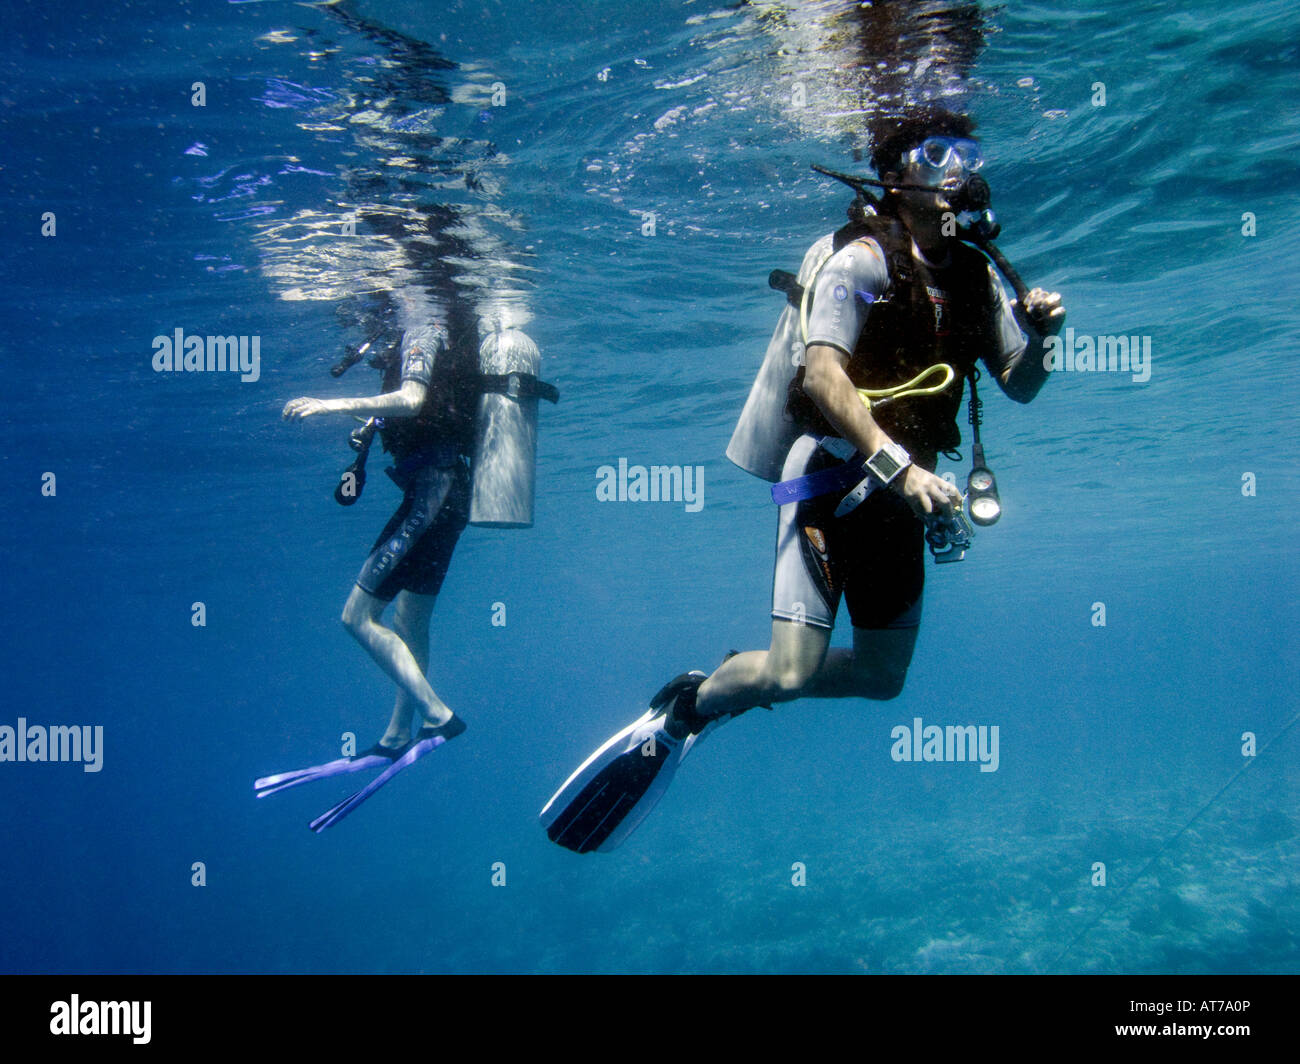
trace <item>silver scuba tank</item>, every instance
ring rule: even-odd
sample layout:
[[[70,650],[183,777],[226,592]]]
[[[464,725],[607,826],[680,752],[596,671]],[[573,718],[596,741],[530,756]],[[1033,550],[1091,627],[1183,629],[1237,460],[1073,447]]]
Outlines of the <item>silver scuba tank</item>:
[[[726,451],[727,457],[742,469],[762,479],[773,482],[779,481],[787,454],[802,430],[786,413],[788,386],[805,359],[800,310],[787,301],[770,340],[763,363],[752,387]],[[807,288],[825,260],[832,252],[833,234],[827,234],[812,245],[805,255],[798,276],[798,283]]]
[[[505,392],[489,391],[480,396],[477,415],[475,448],[472,469],[472,489],[469,520],[472,525],[502,528],[525,528],[533,525],[538,403],[536,394],[508,388]],[[505,330],[488,334],[479,346],[480,370],[485,375],[527,374],[537,378],[540,371],[540,352],[532,339],[519,330]]]

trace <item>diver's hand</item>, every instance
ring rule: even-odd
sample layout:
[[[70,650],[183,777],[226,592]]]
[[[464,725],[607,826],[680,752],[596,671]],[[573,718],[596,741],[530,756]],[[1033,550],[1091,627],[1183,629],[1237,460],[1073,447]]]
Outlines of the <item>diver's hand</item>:
[[[1061,305],[1061,295],[1056,292],[1048,292],[1041,288],[1035,288],[1027,293],[1023,307],[1017,306],[1018,317],[1043,337],[1056,335],[1064,325],[1066,309]]]
[[[955,504],[962,498],[959,489],[947,481],[915,465],[910,465],[903,476],[894,481],[893,486],[897,488],[914,512],[922,518],[939,511],[946,517],[952,517]]]
[[[307,397],[300,397],[291,400],[285,405],[282,415],[283,419],[291,421],[306,418],[311,416],[330,412],[330,406],[328,401]]]

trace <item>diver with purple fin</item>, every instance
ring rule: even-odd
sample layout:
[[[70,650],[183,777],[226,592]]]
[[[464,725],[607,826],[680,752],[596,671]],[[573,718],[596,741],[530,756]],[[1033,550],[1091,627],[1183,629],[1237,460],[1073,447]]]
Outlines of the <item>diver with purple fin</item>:
[[[254,782],[258,798],[337,776],[379,770],[372,780],[309,823],[317,834],[340,822],[398,774],[467,729],[429,682],[431,618],[459,539],[467,525],[501,529],[532,527],[539,400],[558,401],[556,387],[539,379],[541,355],[523,328],[531,318],[517,260],[495,229],[510,213],[499,201],[500,181],[484,179],[508,160],[482,134],[490,114],[475,108],[460,136],[447,135],[456,92],[449,78],[458,66],[432,47],[338,5],[328,9],[369,59],[339,94],[328,93],[301,119],[308,132],[340,124],[356,131],[359,148],[339,170],[345,193],[330,223],[310,222],[311,233],[344,233],[332,249],[305,268],[297,232],[291,225],[269,229],[263,247],[263,270],[284,286],[285,298],[335,301],[344,323],[362,334],[330,372],[336,379],[363,360],[382,377],[377,390],[361,397],[297,397],[283,406],[283,419],[294,422],[329,415],[357,420],[348,442],[356,455],[340,477],[333,497],[347,507],[362,497],[372,444],[379,439],[392,464],[385,471],[401,492],[401,502],[374,542],[342,609],[343,626],[398,689],[387,727],[373,747],[307,768],[265,776]],[[411,170],[387,165],[395,157],[414,161]]]
[[[365,752],[301,770],[264,777],[254,783],[260,798],[304,783],[382,767],[383,771],[370,783],[310,823],[316,833],[339,822],[398,773],[466,730],[465,722],[444,703],[427,680],[430,620],[456,545],[467,523],[500,529],[532,526],[538,398],[557,401],[559,392],[537,378],[540,357],[531,339],[519,329],[490,332],[480,343],[477,324],[464,309],[442,312],[422,297],[398,297],[400,342],[370,341],[371,365],[384,373],[382,393],[360,398],[297,398],[287,402],[282,416],[290,422],[331,413],[367,419],[351,440],[359,458],[344,472],[334,496],[341,505],[352,505],[364,487],[365,458],[376,433],[395,464],[385,471],[403,492],[402,502],[374,543],[343,608],[343,625],[399,688],[384,736]],[[395,609],[391,628],[380,619],[389,605]],[[336,376],[358,360],[352,357],[336,366]]]

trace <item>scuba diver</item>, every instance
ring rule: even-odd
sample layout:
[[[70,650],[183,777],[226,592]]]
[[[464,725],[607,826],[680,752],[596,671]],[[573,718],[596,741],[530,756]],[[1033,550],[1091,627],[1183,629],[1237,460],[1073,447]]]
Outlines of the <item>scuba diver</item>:
[[[336,167],[342,185],[337,202],[268,222],[260,231],[261,268],[287,298],[333,301],[344,324],[361,338],[330,371],[336,379],[363,360],[383,375],[376,392],[359,398],[294,398],[282,410],[287,421],[337,414],[360,422],[348,439],[355,456],[333,491],[339,505],[354,505],[365,487],[367,459],[376,436],[394,463],[386,472],[402,492],[400,504],[374,543],[343,608],[343,624],[398,689],[387,727],[373,747],[356,754],[351,737],[333,762],[256,779],[258,798],[342,774],[378,769],[374,779],[309,824],[316,833],[338,823],[401,771],[465,730],[465,722],[444,703],[427,679],[431,615],[465,525],[523,529],[533,524],[538,399],[558,400],[556,388],[539,380],[541,354],[522,328],[529,320],[527,285],[516,278],[526,258],[500,232],[523,224],[503,203],[500,173],[509,161],[486,137],[492,120],[483,76],[466,71],[432,46],[363,16],[345,4],[319,10],[334,26],[304,36],[314,66],[317,48],[334,66],[338,91],[309,91],[278,78],[267,87],[274,106],[300,108],[300,129],[322,137],[314,173]],[[351,149],[339,157],[336,130],[351,130]],[[305,243],[321,252],[304,256]]]
[[[971,119],[935,106],[921,106],[874,125],[872,160],[878,181],[815,168],[856,189],[849,224],[810,247],[797,278],[775,270],[770,284],[786,292],[787,305],[728,448],[729,459],[768,481],[779,509],[770,648],[729,655],[710,677],[698,671],[677,676],[652,698],[648,712],[593,753],[552,798],[540,816],[551,840],[576,852],[607,851],[619,846],[652,809],[691,746],[721,724],[753,708],[805,697],[892,699],[902,691],[920,626],[926,543],[938,561],[959,561],[970,543],[970,521],[990,525],[1001,512],[994,479],[984,460],[975,387],[980,360],[1014,402],[1031,402],[1046,380],[1042,343],[1065,323],[1060,295],[1036,288],[1029,292],[991,242],[998,233]],[[963,380],[970,380],[974,462],[966,496],[935,473],[938,455],[958,447]],[[841,598],[853,625],[853,649],[828,649]],[[989,257],[1017,287],[1017,303],[1010,303]]]
[[[479,323],[472,311],[455,302],[445,314],[404,293],[391,293],[398,305],[401,341],[382,336],[352,350],[332,371],[336,377],[375,348],[369,363],[383,372],[383,392],[361,398],[294,398],[284,406],[283,419],[293,421],[326,414],[351,415],[364,422],[349,440],[359,456],[342,475],[334,497],[343,506],[355,502],[365,484],[365,461],[376,432],[394,463],[386,472],[403,492],[401,503],[376,540],[345,603],[341,622],[399,688],[387,728],[377,743],[364,752],[310,768],[257,779],[258,798],[312,781],[377,767],[384,770],[367,785],[310,823],[316,833],[338,823],[396,774],[467,729],[465,722],[442,701],[427,679],[430,619],[459,537],[467,524],[501,528],[532,526],[537,399],[558,400],[554,387],[538,380],[539,354],[531,339],[517,328],[491,332],[479,343]],[[391,628],[379,619],[390,604],[394,607]]]

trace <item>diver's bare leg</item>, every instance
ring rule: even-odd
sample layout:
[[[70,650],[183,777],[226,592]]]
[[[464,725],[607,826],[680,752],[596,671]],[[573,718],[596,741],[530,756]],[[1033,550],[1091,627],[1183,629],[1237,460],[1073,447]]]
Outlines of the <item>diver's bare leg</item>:
[[[395,599],[392,629],[406,646],[427,679],[429,655],[429,627],[437,596],[421,595],[402,590]],[[399,746],[408,741],[413,731],[413,719],[418,703],[399,685],[389,725],[381,741],[386,745]]]
[[[342,619],[345,626],[381,668],[411,700],[410,708],[418,712],[431,725],[445,724],[453,714],[432,689],[424,675],[424,669],[405,641],[395,632],[379,623],[378,619],[387,604],[359,587],[354,586],[345,606]],[[411,605],[407,620],[419,630],[419,609]],[[426,650],[422,656],[427,664],[427,616],[423,623]],[[397,721],[397,712],[401,707],[399,699],[389,731]],[[429,599],[428,608],[431,614],[432,604],[430,596],[416,596]]]
[[[803,697],[822,698],[840,698],[855,697],[876,700],[887,700],[897,697],[902,691],[919,632],[919,627],[876,630],[855,628],[853,632],[854,646],[852,651],[840,649],[830,651],[822,667],[804,688]]]
[[[796,699],[802,695],[805,686],[821,667],[826,656],[831,630],[780,619],[773,619],[771,647],[768,651],[752,651],[735,655],[722,664],[699,688],[695,710],[704,717],[738,713],[757,706]]]
[[[885,700],[895,697],[902,689],[919,629],[868,630],[854,628],[854,650],[828,650],[830,630],[774,618],[771,650],[741,653],[725,661],[700,687],[695,710],[703,717],[742,712],[756,706],[794,700],[801,697],[827,698],[856,697]]]

